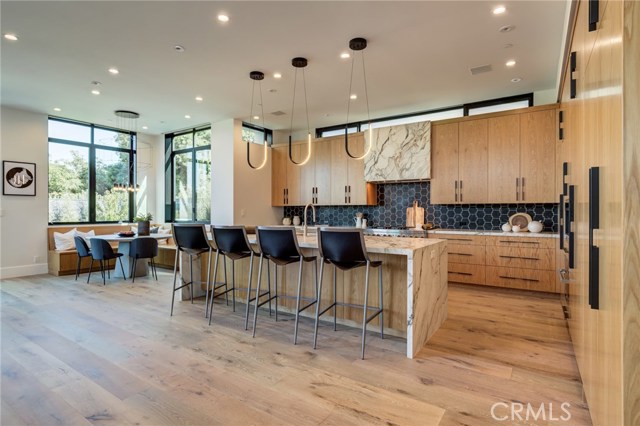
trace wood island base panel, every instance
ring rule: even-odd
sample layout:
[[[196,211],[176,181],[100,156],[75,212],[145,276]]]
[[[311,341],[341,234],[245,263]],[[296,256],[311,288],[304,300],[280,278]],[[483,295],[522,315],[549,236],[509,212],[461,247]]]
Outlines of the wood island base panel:
[[[384,328],[385,334],[407,338],[407,356],[412,359],[447,318],[447,242],[439,240],[366,236],[365,243],[371,259],[383,261],[383,280]],[[349,271],[337,271],[337,300],[352,304],[363,304],[365,268]],[[292,312],[295,307],[295,298],[297,289],[298,263],[284,267],[278,267],[277,291],[279,296],[283,296],[278,302],[278,309],[284,312]],[[249,268],[249,259],[241,259],[235,263],[235,275],[237,291],[236,295],[237,309],[244,309]],[[361,327],[362,309],[347,307],[337,307],[336,314],[338,323]],[[326,308],[333,300],[333,267],[325,265],[322,289],[322,306]],[[302,296],[311,299],[315,294],[313,264],[306,263],[303,268]],[[299,244],[305,254],[319,257],[316,235],[298,236]],[[370,276],[369,306],[378,306],[377,272]],[[194,261],[193,274],[195,279],[206,280],[206,253],[204,259]],[[255,257],[252,278],[252,294],[258,283],[258,273],[259,257]],[[267,288],[267,268],[266,261],[263,265],[261,291]],[[205,283],[194,286],[194,296],[205,295]],[[219,284],[225,280],[221,259],[216,280]],[[369,322],[368,330],[379,331],[379,318]],[[322,316],[321,321],[333,321],[333,309]],[[183,288],[181,300],[190,300],[189,288]],[[300,314],[309,317],[315,316],[315,310],[311,308]],[[227,260],[227,277],[231,281],[231,261]],[[189,265],[182,260],[181,270],[189,274]],[[268,315],[266,310],[259,313],[258,328],[264,315]],[[269,266],[273,284],[275,264]],[[255,244],[255,235],[249,235],[250,244]]]

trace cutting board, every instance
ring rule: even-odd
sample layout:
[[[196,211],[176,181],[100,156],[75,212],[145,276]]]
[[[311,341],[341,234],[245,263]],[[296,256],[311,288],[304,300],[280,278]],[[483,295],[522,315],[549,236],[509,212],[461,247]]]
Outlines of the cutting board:
[[[409,228],[417,228],[421,229],[424,222],[424,208],[418,206],[418,202],[414,201],[411,207],[407,208],[406,213],[406,226]]]

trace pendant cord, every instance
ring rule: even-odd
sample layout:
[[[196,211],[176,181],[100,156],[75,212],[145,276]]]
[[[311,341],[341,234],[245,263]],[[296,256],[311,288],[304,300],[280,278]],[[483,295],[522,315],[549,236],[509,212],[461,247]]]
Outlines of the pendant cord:
[[[363,49],[361,53],[362,61],[363,72],[364,82],[365,96],[366,102],[367,116],[369,124],[369,128],[371,126],[371,122],[369,104],[368,94],[367,83],[366,70],[364,56],[364,51]]]
[[[294,81],[293,94],[292,105],[291,112],[292,110],[291,116],[289,134],[289,140],[291,144],[291,142],[293,125],[294,111],[295,103],[296,91],[297,77],[298,69],[296,68],[294,75]]]
[[[303,67],[302,72],[303,82],[303,86],[305,98],[305,106],[306,114],[307,126],[308,134],[310,134],[310,124],[309,117],[308,104],[306,86],[305,71]]]

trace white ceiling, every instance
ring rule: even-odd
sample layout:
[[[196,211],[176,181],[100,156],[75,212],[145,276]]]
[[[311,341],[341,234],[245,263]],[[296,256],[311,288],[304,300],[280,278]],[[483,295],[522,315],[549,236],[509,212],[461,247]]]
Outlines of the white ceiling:
[[[452,105],[556,88],[567,1],[495,1],[383,1],[365,2],[297,1],[293,2],[135,1],[126,2],[108,1],[1,1],[2,33],[15,33],[20,38],[16,43],[1,38],[1,100],[4,105],[111,126],[118,122],[112,111],[125,108],[141,113],[136,127],[149,126],[148,133],[160,133],[231,118],[248,119],[251,100],[250,70],[261,70],[267,75],[263,87],[266,126],[275,129],[289,129],[294,71],[290,59],[300,55],[310,60],[305,72],[311,128],[345,123],[350,63],[339,58],[340,53],[348,50],[348,40],[360,36],[369,40],[365,58],[372,118],[426,110]],[[351,103],[350,121],[366,119],[361,73],[356,73],[358,100]],[[306,128],[302,98],[297,98],[293,128]],[[494,71],[472,76],[469,68],[490,64]],[[102,81],[100,97],[90,93],[93,80]],[[227,13],[231,20],[224,25],[215,19],[219,12]],[[493,16],[493,6],[505,4],[507,13]],[[503,34],[497,30],[504,25],[515,25],[514,30]],[[514,69],[504,66],[508,58],[518,61]],[[114,65],[121,73],[113,77],[106,70]],[[277,118],[269,113],[280,110],[287,113]],[[280,71],[283,79],[275,80],[270,74]],[[181,54],[173,50],[178,44],[187,50]],[[196,103],[195,95],[204,96],[204,102]],[[518,84],[509,81],[516,76],[523,79]]]

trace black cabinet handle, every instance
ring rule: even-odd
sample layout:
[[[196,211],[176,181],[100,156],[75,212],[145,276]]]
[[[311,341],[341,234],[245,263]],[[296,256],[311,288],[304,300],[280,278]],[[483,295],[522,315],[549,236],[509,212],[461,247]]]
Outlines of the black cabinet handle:
[[[539,258],[529,257],[513,256],[503,255],[499,255],[500,258],[513,259],[534,260],[537,261],[541,260]]]
[[[564,131],[563,127],[564,115],[562,110],[560,110],[558,116],[558,138],[559,140],[563,140],[564,138]]]
[[[570,98],[575,100],[577,92],[577,81],[574,77],[574,73],[577,67],[577,52],[573,51],[575,52],[571,52],[570,61]]]
[[[471,254],[463,253],[459,253],[452,252],[448,253],[448,254],[454,255],[465,256],[474,256]]]
[[[501,240],[498,242],[502,243],[513,244],[539,244],[539,242],[523,241],[511,241]]]
[[[568,162],[564,162],[562,167],[563,173],[562,179],[563,191],[563,195],[568,195],[568,185],[566,181],[566,177],[568,176],[568,166],[569,168]]]
[[[594,230],[599,228],[599,167],[591,167],[589,170],[589,303],[592,309],[599,309],[599,247],[594,245]]]
[[[599,21],[599,0],[589,0],[589,32],[595,31],[597,28],[597,24]]]
[[[450,271],[447,273],[461,275],[466,276],[470,276],[474,275],[472,273],[458,272]]]
[[[559,198],[559,207],[558,211],[559,221],[558,231],[559,241],[559,249],[562,250],[564,249],[564,213],[563,215],[564,207],[564,195],[560,193]]]
[[[500,275],[499,278],[507,279],[512,280],[518,280],[530,282],[539,282],[539,280],[537,279],[532,279],[515,277],[505,276]]]

